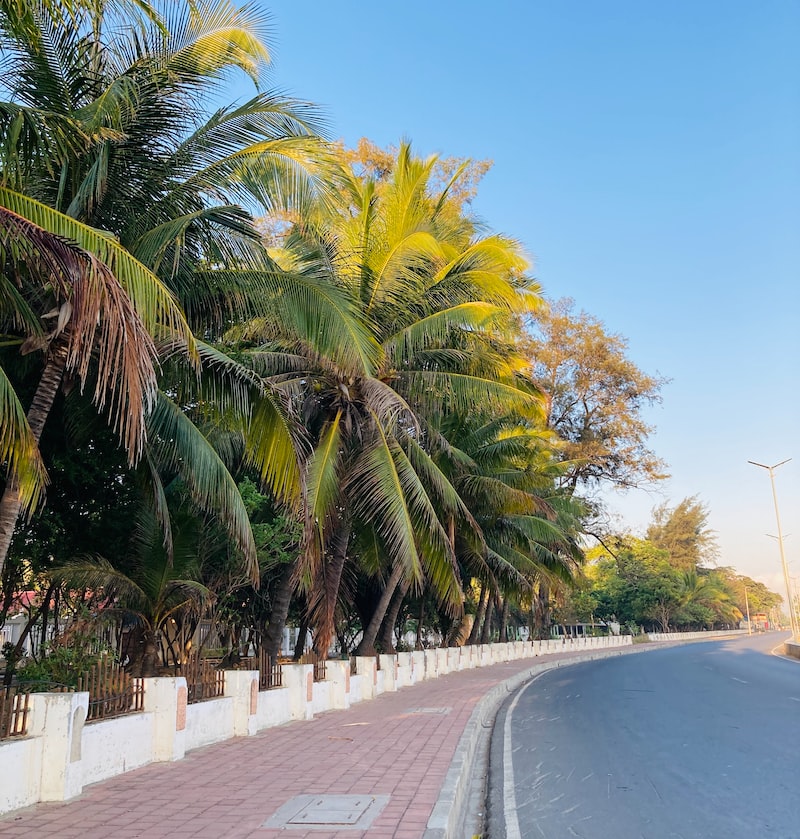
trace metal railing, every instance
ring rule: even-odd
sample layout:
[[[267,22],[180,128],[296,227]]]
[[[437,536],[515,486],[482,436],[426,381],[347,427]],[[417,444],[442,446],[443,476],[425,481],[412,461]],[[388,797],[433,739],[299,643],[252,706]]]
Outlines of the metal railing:
[[[26,735],[29,715],[30,695],[29,691],[20,691],[13,687],[0,687],[0,740]]]
[[[326,660],[322,658],[315,652],[311,651],[312,652],[305,653],[301,659],[300,664],[313,664],[313,679],[315,682],[324,681],[326,677]]]
[[[79,678],[77,691],[89,693],[89,702],[86,722],[91,722],[141,712],[144,706],[144,680],[133,677],[118,664],[112,661],[101,661]]]
[[[277,657],[270,656],[264,650],[260,650],[258,655],[242,659],[239,665],[239,669],[259,670],[259,690],[267,690],[282,687],[282,670],[281,665]]]
[[[225,671],[217,667],[215,662],[193,655],[184,663],[179,666],[180,675],[185,677],[187,684],[187,699],[190,704],[220,697],[224,695],[225,683]]]

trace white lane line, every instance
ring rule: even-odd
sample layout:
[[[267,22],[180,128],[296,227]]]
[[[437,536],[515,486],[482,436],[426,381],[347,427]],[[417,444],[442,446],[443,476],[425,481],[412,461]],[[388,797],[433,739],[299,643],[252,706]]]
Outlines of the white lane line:
[[[800,702],[800,698],[794,697],[788,697],[792,700],[798,702]]]
[[[733,680],[739,682],[743,684],[748,684],[748,682],[744,680],[740,679],[736,677],[729,677]]]
[[[511,731],[512,715],[521,696],[526,688],[545,673],[540,673],[519,690],[508,709],[504,726],[504,742],[503,755],[504,773],[503,791],[504,813],[506,828],[506,839],[522,839],[518,818],[513,765],[513,757]]]
[[[792,663],[800,663],[800,659],[790,656],[786,655],[784,651],[784,642],[782,642],[775,646],[770,652],[770,654],[783,660],[788,661]]]

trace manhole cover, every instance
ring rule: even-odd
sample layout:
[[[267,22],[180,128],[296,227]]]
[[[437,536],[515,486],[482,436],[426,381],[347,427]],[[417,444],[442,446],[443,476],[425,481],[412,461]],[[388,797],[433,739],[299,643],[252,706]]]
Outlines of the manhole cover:
[[[265,828],[300,829],[344,829],[363,830],[370,826],[389,800],[389,795],[302,795],[292,798],[261,826]]]
[[[450,713],[453,707],[415,707],[407,710],[406,713],[413,714],[432,714],[445,715]]]

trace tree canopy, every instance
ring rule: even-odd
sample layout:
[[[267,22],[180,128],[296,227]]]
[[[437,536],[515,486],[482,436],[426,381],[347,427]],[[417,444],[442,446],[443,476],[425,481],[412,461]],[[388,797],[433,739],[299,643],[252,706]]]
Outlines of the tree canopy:
[[[21,608],[47,640],[68,614],[115,619],[133,666],[145,673],[182,661],[205,627],[204,643],[279,651],[287,620],[298,628],[300,653],[308,631],[318,652],[390,649],[414,623],[417,642],[506,637],[509,625],[535,622],[546,635],[552,607],[656,625],[734,622],[742,580],[708,564],[714,557],[706,507],[694,498],[658,510],[645,541],[621,536],[586,564],[584,544],[601,486],[632,487],[660,480],[665,467],[649,446],[645,409],[658,401],[665,379],[644,373],[629,359],[626,340],[565,300],[549,307],[522,245],[474,216],[471,205],[490,162],[419,154],[408,140],[385,150],[365,139],[354,150],[329,141],[317,107],[268,88],[267,20],[255,4],[72,0],[66,2],[0,2],[0,325],[0,462],[4,484],[0,508],[0,621]],[[237,73],[253,80],[250,99],[229,102],[228,80]],[[753,598],[766,607],[771,596],[753,585]]]

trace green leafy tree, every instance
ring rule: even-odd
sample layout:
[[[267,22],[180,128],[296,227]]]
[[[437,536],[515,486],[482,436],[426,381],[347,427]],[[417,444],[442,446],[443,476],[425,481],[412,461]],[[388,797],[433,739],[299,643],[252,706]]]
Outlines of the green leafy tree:
[[[584,312],[575,314],[573,301],[565,299],[537,312],[530,321],[531,337],[525,349],[530,359],[533,380],[546,396],[547,423],[564,441],[561,458],[570,465],[564,480],[573,488],[592,489],[602,485],[626,488],[650,484],[666,477],[663,463],[647,445],[652,428],[643,420],[643,409],[660,401],[660,391],[667,380],[643,372],[627,356],[627,341],[621,336],[608,333],[601,321]]]
[[[696,572],[699,567],[715,560],[717,553],[715,534],[708,526],[709,509],[694,496],[682,500],[677,506],[671,507],[666,503],[654,509],[652,522],[647,530],[647,538],[660,549],[667,552],[670,563],[679,570],[686,573]]]

